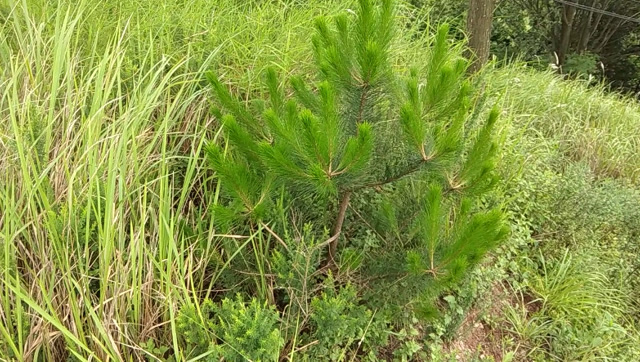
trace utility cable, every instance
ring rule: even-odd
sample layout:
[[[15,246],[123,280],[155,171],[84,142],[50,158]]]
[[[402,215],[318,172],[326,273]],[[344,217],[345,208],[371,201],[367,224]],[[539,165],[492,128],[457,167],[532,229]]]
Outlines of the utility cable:
[[[605,15],[613,17],[640,24],[640,19],[611,12],[606,10],[600,9],[571,1],[563,0],[553,0],[559,3],[578,8],[579,9],[585,10]]]

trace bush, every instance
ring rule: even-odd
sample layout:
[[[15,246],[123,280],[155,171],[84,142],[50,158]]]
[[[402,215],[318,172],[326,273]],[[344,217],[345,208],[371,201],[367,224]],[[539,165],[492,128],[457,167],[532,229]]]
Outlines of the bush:
[[[598,69],[598,56],[590,53],[584,54],[569,54],[563,66],[563,72],[574,76],[581,77],[589,78],[590,79],[602,72],[602,69]]]
[[[310,351],[307,355],[310,361],[321,360],[342,361],[350,358],[350,354],[358,352],[369,353],[374,356],[377,349],[385,347],[386,327],[374,321],[374,314],[364,306],[358,304],[359,298],[353,285],[348,285],[336,291],[330,280],[328,286],[319,297],[314,297],[311,303],[312,312],[310,316],[310,324],[314,331],[309,340],[318,342],[310,347]],[[383,338],[375,338],[371,336],[378,336]]]
[[[183,308],[177,319],[177,327],[182,335],[185,342],[193,349],[194,353],[207,355],[207,361],[218,361],[221,357],[226,361],[277,361],[284,342],[280,335],[278,314],[274,309],[253,299],[247,304],[239,294],[235,299],[225,298],[220,306],[208,300],[202,303],[199,310],[192,305]]]
[[[602,178],[585,162],[576,162],[562,152],[553,137],[529,138],[518,142],[506,157],[513,158],[508,164],[515,164],[528,160],[521,172],[505,169],[505,176],[511,180],[503,186],[507,192],[501,198],[510,200],[507,213],[513,226],[512,238],[506,244],[505,253],[500,256],[508,260],[499,261],[510,274],[507,278],[516,295],[522,292],[522,297],[507,308],[508,329],[528,354],[538,359],[583,360],[602,359],[635,360],[640,352],[635,344],[639,334],[636,330],[637,312],[637,273],[633,271],[638,262],[636,241],[638,236],[640,201],[638,192],[627,180]]]

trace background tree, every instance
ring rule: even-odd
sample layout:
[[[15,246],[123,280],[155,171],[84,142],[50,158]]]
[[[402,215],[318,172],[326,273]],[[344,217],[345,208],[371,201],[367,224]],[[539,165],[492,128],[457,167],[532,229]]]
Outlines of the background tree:
[[[629,78],[640,78],[634,60],[639,54],[638,40],[640,6],[640,2],[627,0],[516,0],[510,1],[502,0],[497,7],[498,17],[510,18],[510,24],[518,23],[523,15],[531,21],[533,32],[524,32],[519,28],[511,28],[520,33],[519,39],[530,38],[535,34],[546,34],[547,40],[540,39],[544,51],[556,54],[551,59],[563,73],[571,73],[577,70],[584,70],[590,67],[589,72],[601,74],[602,70],[597,65],[597,61],[602,61],[607,78],[616,85],[631,90],[633,86]],[[530,59],[539,54],[521,48],[516,44],[510,51]],[[498,27],[495,33],[510,31],[508,27]],[[586,63],[591,65],[585,68]]]
[[[469,39],[469,47],[472,54],[475,58],[470,68],[470,72],[475,72],[481,68],[488,61],[490,50],[490,42],[494,8],[495,8],[495,0],[469,0],[469,8],[467,18],[467,31]]]
[[[527,61],[544,70],[553,62],[563,74],[580,75],[591,75],[597,78],[604,78],[616,88],[637,93],[640,88],[640,2],[628,0],[496,0],[490,42],[490,52],[504,59],[518,59]],[[483,46],[484,42],[474,46],[472,24],[477,24],[476,18],[483,13],[475,10],[479,5],[481,9],[482,1],[460,0],[449,1],[441,0],[412,0],[413,4],[423,9],[431,19],[445,20],[462,26],[466,21],[472,49]],[[483,49],[475,51],[479,56],[485,53]]]

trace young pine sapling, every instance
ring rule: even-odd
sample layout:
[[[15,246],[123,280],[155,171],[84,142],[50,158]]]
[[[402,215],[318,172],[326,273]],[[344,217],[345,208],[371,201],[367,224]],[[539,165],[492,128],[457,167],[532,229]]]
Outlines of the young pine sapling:
[[[439,281],[438,287],[425,294],[428,303],[432,301],[440,290],[464,275],[465,271],[502,240],[507,232],[500,210],[474,211],[480,196],[490,190],[497,180],[494,171],[497,149],[494,132],[498,111],[494,109],[484,124],[472,128],[468,121],[472,112],[472,86],[466,75],[468,63],[448,40],[448,26],[440,26],[433,40],[428,63],[420,70],[401,71],[395,63],[392,50],[395,21],[393,1],[383,0],[376,7],[371,0],[360,0],[357,13],[337,16],[332,22],[322,17],[315,22],[316,31],[312,39],[317,73],[291,77],[285,88],[273,68],[266,71],[267,106],[257,112],[235,98],[216,75],[208,75],[219,103],[227,113],[218,113],[226,133],[227,149],[211,142],[206,151],[229,202],[214,209],[217,220],[228,227],[243,225],[254,228],[270,222],[285,190],[287,201],[293,209],[299,199],[314,199],[331,215],[329,226],[319,218],[303,220],[330,230],[326,259],[328,265],[335,267],[341,248],[341,235],[352,198],[370,188],[383,193],[401,188],[427,190],[413,195],[410,200],[389,200],[386,215],[404,215],[403,208],[415,207],[410,222],[413,232],[406,234],[406,271]],[[428,187],[410,187],[425,183]]]

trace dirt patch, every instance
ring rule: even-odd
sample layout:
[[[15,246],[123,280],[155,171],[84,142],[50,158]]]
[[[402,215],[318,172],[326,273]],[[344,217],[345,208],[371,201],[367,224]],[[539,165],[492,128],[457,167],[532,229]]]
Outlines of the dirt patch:
[[[480,312],[476,309],[471,309],[460,327],[457,335],[454,341],[445,346],[449,353],[453,353],[458,361],[471,361],[477,358],[484,358],[491,357],[496,361],[502,361],[503,352],[501,343],[502,339],[502,335],[500,331],[492,328],[486,323],[479,318]]]
[[[488,307],[483,309],[476,307],[469,310],[464,320],[459,328],[456,336],[453,341],[445,346],[447,352],[455,355],[457,360],[465,362],[488,358],[498,362],[503,361],[503,357],[507,351],[503,347],[503,340],[506,334],[505,330],[501,326],[502,322],[498,322],[493,326],[487,322],[485,316],[489,316],[491,320],[502,320],[505,306],[510,302],[510,298],[504,286],[500,283],[496,283],[488,295],[489,299]]]
[[[528,294],[524,294],[522,302],[526,308],[529,316],[536,313],[542,309],[542,302],[539,300],[535,299],[532,295]],[[513,303],[520,303],[520,301],[516,301]]]

